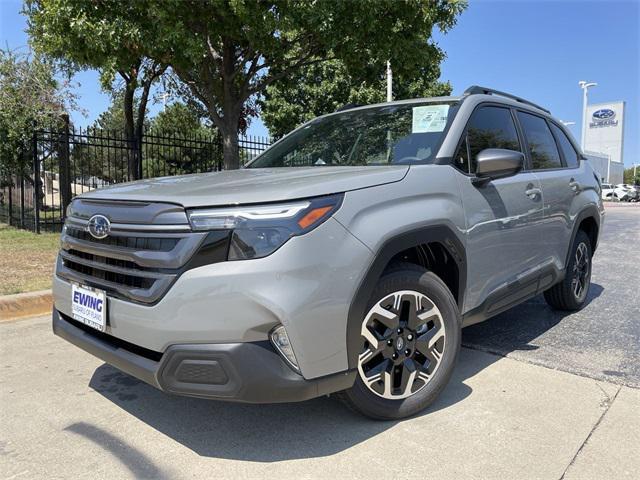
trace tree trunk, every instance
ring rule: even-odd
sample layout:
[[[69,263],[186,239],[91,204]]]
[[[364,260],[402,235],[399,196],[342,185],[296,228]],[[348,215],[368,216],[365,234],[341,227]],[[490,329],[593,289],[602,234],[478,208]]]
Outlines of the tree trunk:
[[[239,169],[240,165],[240,157],[237,128],[237,120],[232,125],[228,125],[229,121],[224,121],[225,127],[220,130],[222,135],[223,145],[223,166],[224,170],[232,170]]]
[[[138,178],[137,157],[135,153],[136,149],[134,115],[134,106],[135,82],[126,82],[123,102],[125,129],[125,135],[128,143],[127,148],[128,179],[132,180]]]
[[[136,178],[143,178],[142,153],[142,145],[144,130],[144,123],[150,91],[154,78],[144,81],[137,113],[134,132],[135,138],[135,156],[134,154],[135,164]]]

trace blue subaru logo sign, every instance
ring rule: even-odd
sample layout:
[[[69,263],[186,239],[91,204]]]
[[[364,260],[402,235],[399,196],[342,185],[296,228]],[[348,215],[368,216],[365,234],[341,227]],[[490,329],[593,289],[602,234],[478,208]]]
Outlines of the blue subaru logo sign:
[[[102,239],[108,236],[111,226],[109,219],[103,215],[98,214],[91,217],[86,227],[88,231],[94,238],[98,239]]]
[[[615,117],[615,113],[613,110],[609,109],[600,109],[596,111],[592,114],[592,118],[599,120],[609,120],[614,118]]]

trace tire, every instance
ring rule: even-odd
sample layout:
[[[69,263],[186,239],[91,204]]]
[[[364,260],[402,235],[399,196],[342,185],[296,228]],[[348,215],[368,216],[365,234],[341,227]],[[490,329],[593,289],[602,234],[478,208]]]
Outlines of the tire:
[[[434,274],[414,264],[398,263],[384,273],[375,288],[367,308],[367,313],[361,325],[362,337],[362,350],[358,360],[358,373],[353,387],[340,394],[341,399],[352,409],[373,419],[390,420],[411,416],[425,409],[434,401],[449,381],[459,355],[461,338],[461,318],[455,299],[445,284]]]
[[[588,291],[590,286],[591,272],[592,249],[589,238],[584,231],[579,230],[576,235],[565,271],[564,279],[544,292],[544,297],[547,303],[554,309],[566,311],[576,311],[581,309],[585,305],[588,295]],[[580,285],[575,283],[580,281]]]

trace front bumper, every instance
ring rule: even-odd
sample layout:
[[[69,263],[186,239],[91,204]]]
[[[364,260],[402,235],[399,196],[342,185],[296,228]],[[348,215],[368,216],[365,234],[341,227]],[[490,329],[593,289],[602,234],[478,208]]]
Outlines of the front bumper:
[[[100,332],[94,332],[63,315],[54,308],[52,317],[53,333],[117,368],[165,392],[194,397],[252,403],[273,403],[302,401],[346,389],[352,386],[355,379],[355,371],[345,372],[308,380],[291,370],[268,342],[250,342],[244,343],[171,345],[164,353],[154,352],[132,345]]]
[[[346,323],[351,302],[360,281],[371,260],[372,253],[332,217],[309,234],[292,238],[273,254],[260,259],[218,262],[187,270],[180,275],[161,299],[155,304],[140,304],[120,298],[108,292],[108,307],[107,334],[134,345],[158,352],[165,352],[170,346],[178,344],[229,344],[268,341],[270,331],[279,323],[285,327],[303,377],[307,379],[319,378],[348,369],[346,341]],[[56,310],[70,316],[72,283],[54,274],[53,293]],[[102,285],[87,284],[98,288]]]

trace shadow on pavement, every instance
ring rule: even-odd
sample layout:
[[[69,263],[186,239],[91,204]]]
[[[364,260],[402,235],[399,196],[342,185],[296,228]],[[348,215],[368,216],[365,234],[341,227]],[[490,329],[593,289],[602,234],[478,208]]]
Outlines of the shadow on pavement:
[[[202,456],[258,462],[267,462],[328,456],[342,451],[367,440],[393,427],[397,422],[382,422],[370,420],[352,412],[333,397],[324,397],[300,403],[264,405],[255,405],[209,401],[166,394],[117,370],[105,363],[95,371],[90,382],[90,387],[135,417]],[[559,323],[567,313],[555,311],[539,303],[545,301],[538,297],[487,322],[464,329],[463,344],[470,344],[473,349],[478,349],[476,342],[480,339],[492,347],[481,349],[505,354],[512,350],[535,349],[529,342]],[[494,356],[474,354],[471,350],[463,349],[457,367],[447,387],[434,404],[421,415],[427,415],[460,402],[473,392],[464,382],[500,358]],[[593,284],[590,293],[589,302],[601,294],[603,287]]]
[[[105,431],[93,425],[83,422],[77,422],[64,429],[82,437],[107,450],[115,457],[130,471],[134,478],[151,478],[155,479],[164,478],[168,478],[165,472],[156,467],[152,461],[142,452],[120,439]]]
[[[535,350],[540,347],[529,343],[560,323],[564,318],[573,313],[555,310],[548,306],[542,295],[540,295],[532,299],[490,319],[485,322],[468,327],[463,330],[462,343],[464,347],[505,355],[513,351]],[[586,301],[585,308],[594,300],[600,296],[605,289],[600,285],[592,282]]]
[[[202,456],[259,462],[267,462],[328,456],[342,451],[371,438],[394,426],[397,422],[372,421],[351,411],[334,397],[324,397],[300,403],[264,405],[255,405],[212,401],[176,396],[164,393],[119,371],[105,363],[95,371],[89,386],[135,417]],[[479,356],[463,349],[460,361],[449,384],[439,398],[423,415],[443,409],[464,399],[473,391],[463,382],[494,362],[498,358],[486,355]]]

